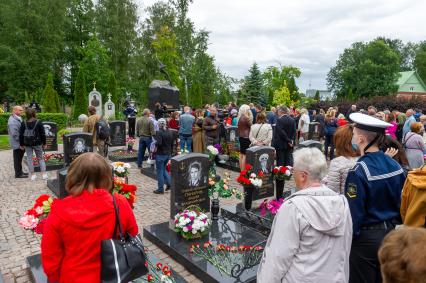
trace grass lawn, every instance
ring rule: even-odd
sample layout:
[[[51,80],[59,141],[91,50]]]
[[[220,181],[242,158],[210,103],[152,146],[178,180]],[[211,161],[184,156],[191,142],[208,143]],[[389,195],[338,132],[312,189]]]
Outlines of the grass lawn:
[[[9,144],[9,139],[8,135],[0,135],[0,150],[10,149]]]

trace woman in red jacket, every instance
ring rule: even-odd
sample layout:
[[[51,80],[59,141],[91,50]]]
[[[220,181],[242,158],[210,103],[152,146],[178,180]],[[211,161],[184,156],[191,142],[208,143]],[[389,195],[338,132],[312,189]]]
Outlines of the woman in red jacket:
[[[74,283],[100,282],[101,266],[101,257],[100,253],[101,241],[112,238],[115,224],[115,217],[112,196],[110,192],[112,185],[112,175],[111,168],[101,155],[93,153],[85,153],[76,158],[72,163],[69,169],[66,184],[66,189],[70,195],[63,199],[54,201],[45,225],[41,244],[42,262],[44,270],[48,278],[49,282]],[[123,230],[134,236],[139,232],[132,209],[125,198],[118,194],[114,194],[119,208],[119,215]]]

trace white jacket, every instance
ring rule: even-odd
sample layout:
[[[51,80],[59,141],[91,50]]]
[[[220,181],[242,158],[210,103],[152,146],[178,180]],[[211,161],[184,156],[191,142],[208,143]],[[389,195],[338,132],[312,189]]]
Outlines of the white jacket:
[[[249,137],[250,141],[252,145],[256,145],[257,141],[263,143],[263,145],[270,146],[271,144],[273,132],[272,127],[271,125],[266,123],[262,124],[258,124],[256,123],[251,126]]]
[[[304,189],[295,193],[285,201],[275,217],[270,235],[267,242],[257,275],[257,283],[276,283],[281,282],[296,283],[311,282],[320,283],[349,282],[349,257],[352,239],[352,222],[348,204],[344,195],[339,195],[324,186]]]
[[[329,166],[328,175],[324,178],[323,182],[332,190],[337,193],[343,194],[346,180],[347,176],[349,170],[354,167],[359,157],[349,157],[339,156],[339,157],[332,159]]]

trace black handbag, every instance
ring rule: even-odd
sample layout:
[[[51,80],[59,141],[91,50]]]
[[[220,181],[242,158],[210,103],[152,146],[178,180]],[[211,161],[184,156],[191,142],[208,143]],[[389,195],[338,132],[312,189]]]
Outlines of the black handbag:
[[[125,283],[138,278],[148,273],[148,269],[146,265],[146,257],[140,235],[133,237],[128,234],[124,235],[122,229],[119,217],[119,210],[114,195],[112,195],[115,212],[116,221],[115,224],[114,233],[111,239],[101,241],[101,282],[106,283]],[[119,239],[116,239],[117,229],[119,233]]]

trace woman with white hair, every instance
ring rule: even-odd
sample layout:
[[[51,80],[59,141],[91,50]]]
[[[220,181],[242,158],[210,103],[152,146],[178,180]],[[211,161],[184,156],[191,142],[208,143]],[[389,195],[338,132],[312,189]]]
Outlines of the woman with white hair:
[[[326,160],[321,151],[315,148],[304,148],[294,152],[294,164],[293,171],[297,192],[287,198],[279,210],[274,220],[271,233],[268,239],[258,271],[257,282],[263,283],[286,282],[349,282],[349,257],[352,239],[352,222],[348,204],[344,195],[337,194],[321,183],[327,172]]]
[[[238,117],[238,121],[237,125],[238,129],[237,128],[239,138],[240,148],[240,157],[239,161],[240,169],[244,170],[245,166],[246,156],[246,151],[250,146],[251,142],[249,136],[250,138],[250,131],[253,119],[253,115],[251,111],[250,106],[244,104],[240,106]]]

